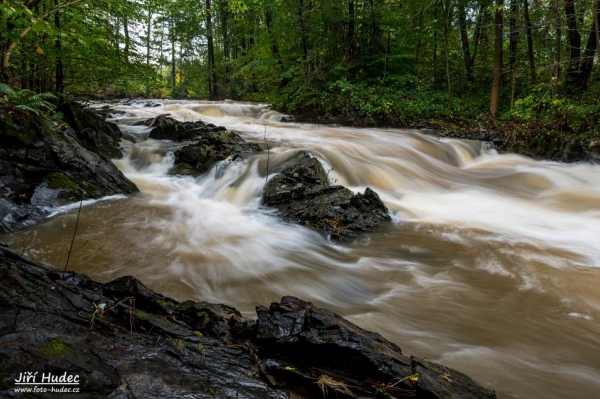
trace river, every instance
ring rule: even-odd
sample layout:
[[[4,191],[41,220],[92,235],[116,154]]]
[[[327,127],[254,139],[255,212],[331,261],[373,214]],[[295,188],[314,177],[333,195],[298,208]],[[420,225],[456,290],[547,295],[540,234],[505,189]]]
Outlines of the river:
[[[136,276],[151,288],[179,300],[203,300],[228,304],[253,317],[255,305],[277,301],[284,295],[293,295],[335,311],[362,327],[378,332],[401,347],[404,353],[417,355],[462,371],[503,398],[600,398],[600,165],[542,162],[512,154],[497,154],[482,143],[457,140],[440,140],[413,130],[344,128],[281,122],[282,116],[261,104],[161,101],[159,107],[144,107],[142,102],[112,107],[121,112],[114,120],[134,142],[122,141],[125,157],[113,162],[141,189],[141,195],[98,201],[84,207],[69,268],[104,282],[126,274]],[[331,182],[362,192],[367,186],[378,192],[392,214],[393,224],[350,244],[332,243],[319,233],[281,222],[274,213],[261,207],[260,196],[267,175],[299,149],[306,149],[323,162]],[[199,179],[166,175],[172,162],[169,143],[146,139],[148,128],[134,123],[166,113],[180,120],[204,120],[237,132],[247,140],[269,146],[269,151],[225,168],[214,168]],[[75,207],[60,209],[42,224],[0,237],[0,239],[36,258],[63,266],[77,214]]]

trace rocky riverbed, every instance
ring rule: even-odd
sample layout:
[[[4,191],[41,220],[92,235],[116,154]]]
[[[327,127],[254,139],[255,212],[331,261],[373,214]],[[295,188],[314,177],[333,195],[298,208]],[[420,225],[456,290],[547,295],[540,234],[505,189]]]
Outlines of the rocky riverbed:
[[[243,318],[237,310],[226,305],[190,301],[180,302],[151,291],[135,278],[126,276],[102,285],[79,273],[58,270],[54,266],[36,262],[0,245],[0,394],[10,397],[27,397],[15,390],[15,382],[28,372],[71,376],[82,397],[143,398],[185,397],[196,398],[275,398],[350,397],[491,398],[496,396],[459,372],[419,358],[405,356],[399,347],[376,333],[366,331],[330,311],[294,297],[283,297],[280,302],[256,307],[257,319]],[[37,223],[55,207],[85,199],[138,192],[136,187],[110,161],[121,156],[119,128],[99,115],[71,102],[60,107],[66,121],[51,121],[10,108],[0,108],[0,162],[2,166],[0,198],[1,232],[16,229]],[[329,184],[326,170],[316,158],[301,150],[282,164],[265,187],[262,205],[277,209],[284,220],[309,227],[336,239],[352,238],[361,233],[372,231],[390,220],[386,206],[372,189],[367,188],[363,194],[356,194],[342,186]],[[243,162],[248,156],[263,151],[259,145],[247,142],[234,132],[199,121],[183,123],[162,115],[144,122],[154,139],[169,140],[174,161],[170,174],[201,175],[218,163]],[[53,392],[36,391],[40,397],[58,397]]]

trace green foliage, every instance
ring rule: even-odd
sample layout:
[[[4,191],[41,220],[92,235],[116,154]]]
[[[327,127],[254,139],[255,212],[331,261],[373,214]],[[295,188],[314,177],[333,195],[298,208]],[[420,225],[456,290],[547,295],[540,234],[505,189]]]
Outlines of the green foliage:
[[[345,79],[337,80],[325,85],[316,84],[306,85],[301,78],[294,79],[275,96],[269,97],[269,101],[276,107],[287,112],[329,118],[341,117],[350,122],[361,125],[368,124],[395,126],[406,126],[427,125],[439,119],[447,121],[459,122],[464,119],[472,120],[485,111],[487,104],[483,102],[475,103],[468,101],[472,97],[456,98],[452,100],[452,110],[449,105],[446,91],[433,90],[424,85],[414,75],[399,79],[391,79],[385,82],[376,79],[374,83],[361,82],[354,83]]]
[[[54,111],[57,107],[49,101],[55,101],[59,99],[51,93],[36,93],[28,89],[16,90],[16,91],[9,86],[3,83],[0,83],[0,104],[9,104],[19,109],[39,115],[40,111]]]
[[[518,47],[511,46],[511,2],[505,5],[504,43],[505,65],[498,118],[490,118],[489,109],[494,51],[494,2],[483,0],[425,3],[415,0],[349,1],[213,0],[209,11],[205,3],[191,0],[107,1],[42,0],[34,6],[21,0],[6,0],[0,3],[0,41],[5,52],[13,44],[9,65],[3,71],[12,87],[26,87],[30,90],[14,90],[6,85],[0,86],[0,101],[34,113],[53,111],[52,98],[36,93],[57,89],[57,66],[64,68],[63,94],[100,98],[133,96],[187,98],[209,98],[209,78],[214,76],[219,98],[268,102],[276,109],[314,119],[337,120],[358,125],[421,126],[464,128],[511,126],[537,137],[547,131],[584,136],[598,135],[600,82],[593,82],[599,70],[597,60],[588,88],[584,92],[569,90],[568,67],[572,59],[567,34],[561,47],[553,45],[555,29],[567,30],[563,8],[557,16],[552,2],[528,2],[533,31],[531,56],[536,65],[536,83],[531,83],[524,11],[518,8]],[[588,28],[593,22],[593,1],[576,4],[582,43],[590,42]],[[208,38],[214,39],[214,67],[209,65]],[[553,61],[565,66],[559,75]],[[514,109],[508,109],[514,91]],[[466,73],[469,57],[472,75]],[[515,71],[513,88],[511,69]]]
[[[585,96],[581,98],[573,98],[561,96],[553,91],[551,86],[547,84],[538,84],[525,97],[516,101],[513,110],[506,112],[503,116],[503,120],[512,120],[523,124],[540,126],[546,131],[561,131],[567,133],[579,135],[583,137],[588,136],[598,135],[598,128],[600,121],[600,105],[593,96]]]

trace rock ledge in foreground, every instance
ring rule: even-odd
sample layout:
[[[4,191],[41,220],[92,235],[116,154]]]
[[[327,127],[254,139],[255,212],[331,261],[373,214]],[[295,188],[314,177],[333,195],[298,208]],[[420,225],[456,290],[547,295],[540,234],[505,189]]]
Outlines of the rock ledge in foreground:
[[[0,397],[22,397],[14,392],[14,379],[24,371],[79,375],[81,397],[98,398],[163,398],[167,397],[264,399],[319,398],[384,398],[381,392],[398,397],[400,391],[415,398],[495,398],[494,393],[477,385],[463,374],[446,367],[402,354],[400,348],[377,334],[361,329],[334,313],[293,297],[284,297],[281,302],[257,308],[258,322],[242,318],[239,312],[231,307],[203,302],[179,302],[153,292],[133,277],[123,277],[103,285],[75,272],[63,272],[51,266],[34,262],[5,247],[0,248]],[[57,394],[41,393],[38,397],[57,398]]]

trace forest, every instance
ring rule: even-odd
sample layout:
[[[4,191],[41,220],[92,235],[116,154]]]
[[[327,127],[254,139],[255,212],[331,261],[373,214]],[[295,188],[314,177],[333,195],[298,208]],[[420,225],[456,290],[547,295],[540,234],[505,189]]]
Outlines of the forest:
[[[81,378],[81,397],[148,398],[494,399],[498,398],[597,399],[600,388],[600,104],[600,0],[0,0],[0,397],[58,397],[20,379],[51,373]]]
[[[512,132],[520,139],[539,141],[548,137],[574,136],[589,146],[597,146],[600,84],[597,62],[599,0],[361,0],[216,0],[132,1],[88,0],[4,0],[0,6],[0,46],[2,50],[2,80],[12,88],[83,98],[141,97],[220,100],[227,99],[266,102],[278,110],[308,121],[329,121],[361,126],[429,127],[441,130],[495,128]]]

